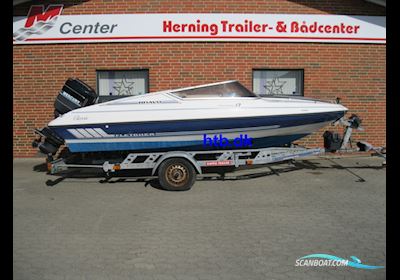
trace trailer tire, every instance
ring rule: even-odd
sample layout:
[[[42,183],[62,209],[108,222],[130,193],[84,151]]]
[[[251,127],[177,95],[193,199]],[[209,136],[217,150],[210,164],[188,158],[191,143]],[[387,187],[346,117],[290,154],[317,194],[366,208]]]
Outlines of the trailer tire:
[[[180,158],[171,158],[162,162],[158,170],[158,175],[160,186],[164,189],[170,191],[185,191],[191,189],[196,179],[196,172],[192,164],[188,160]]]

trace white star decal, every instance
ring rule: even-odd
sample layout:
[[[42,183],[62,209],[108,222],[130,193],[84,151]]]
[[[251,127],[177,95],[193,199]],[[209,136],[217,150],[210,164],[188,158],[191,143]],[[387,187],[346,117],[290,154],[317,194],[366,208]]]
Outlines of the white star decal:
[[[264,88],[266,88],[267,92],[267,94],[275,95],[278,94],[284,94],[282,89],[286,81],[279,82],[279,78],[274,78],[272,81],[268,82],[267,81],[265,86],[264,84]]]
[[[115,87],[114,85],[113,87],[116,91],[116,94],[119,95],[133,95],[133,86],[134,82],[128,82],[126,79],[126,77],[123,77],[120,82],[114,82]]]

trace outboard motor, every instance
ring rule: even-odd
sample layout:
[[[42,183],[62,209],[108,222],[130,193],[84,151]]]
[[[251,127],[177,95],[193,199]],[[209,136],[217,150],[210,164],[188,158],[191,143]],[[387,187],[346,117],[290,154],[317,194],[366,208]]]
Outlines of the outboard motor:
[[[94,104],[97,98],[96,91],[80,80],[75,78],[69,78],[65,83],[62,89],[56,99],[54,105],[55,109],[54,113],[56,118],[57,117],[70,111],[76,109]]]
[[[91,105],[95,103],[97,99],[97,94],[92,88],[77,78],[69,78],[65,83],[62,89],[56,99],[54,105],[55,108],[54,113],[54,117],[56,118],[70,111]],[[34,148],[38,147],[42,153],[54,155],[58,150],[60,146],[64,144],[64,139],[58,136],[54,131],[47,127],[40,129],[35,129],[36,139],[31,143]]]

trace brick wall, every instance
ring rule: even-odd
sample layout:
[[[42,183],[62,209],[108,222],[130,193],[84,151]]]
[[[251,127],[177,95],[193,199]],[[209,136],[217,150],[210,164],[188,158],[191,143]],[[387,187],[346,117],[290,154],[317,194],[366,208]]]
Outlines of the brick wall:
[[[30,146],[33,135],[33,129],[46,125],[53,117],[53,103],[58,92],[68,77],[75,76],[80,78],[96,89],[96,70],[129,69],[149,68],[150,90],[154,91],[226,80],[237,79],[250,89],[252,88],[252,69],[260,68],[304,69],[304,93],[306,97],[313,97],[326,100],[333,100],[338,96],[342,98],[342,103],[350,109],[350,113],[356,113],[363,119],[365,131],[354,133],[354,140],[363,139],[375,145],[386,145],[386,46],[375,44],[268,43],[202,43],[111,43],[31,45],[22,45],[14,46],[13,80],[14,124],[14,156],[19,157],[33,156],[38,152]],[[98,13],[192,12],[291,13],[324,13],[378,15],[385,15],[384,8],[361,1],[299,1],[202,1],[195,5],[185,1],[115,1],[52,1],[66,4],[63,14]],[[311,147],[322,145],[322,134],[325,129],[304,139],[301,143]],[[14,15],[25,15],[30,3],[14,7]]]

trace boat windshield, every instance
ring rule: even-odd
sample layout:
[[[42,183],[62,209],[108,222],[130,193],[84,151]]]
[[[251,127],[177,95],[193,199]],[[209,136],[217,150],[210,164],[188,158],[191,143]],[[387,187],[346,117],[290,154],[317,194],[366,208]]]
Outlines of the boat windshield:
[[[258,97],[254,93],[250,91],[238,82],[234,80],[234,82],[227,83],[207,86],[205,87],[194,88],[190,89],[173,92],[172,93],[182,98],[197,98],[220,97]]]

